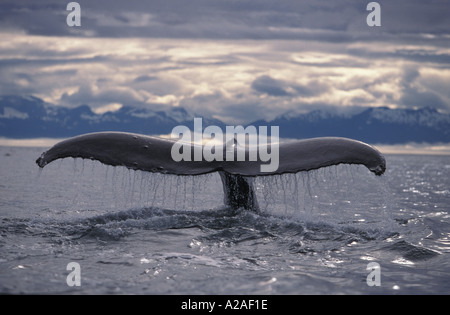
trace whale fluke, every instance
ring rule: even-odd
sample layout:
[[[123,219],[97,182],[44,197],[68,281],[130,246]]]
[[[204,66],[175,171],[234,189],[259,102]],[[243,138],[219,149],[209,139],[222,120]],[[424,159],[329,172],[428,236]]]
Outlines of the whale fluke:
[[[381,153],[371,146],[362,142],[345,138],[326,137],[284,142],[278,144],[279,152],[279,162],[278,169],[268,172],[261,172],[261,161],[219,161],[215,160],[207,161],[203,158],[196,162],[193,157],[190,162],[183,160],[176,162],[172,157],[172,148],[176,141],[168,139],[129,133],[117,132],[99,132],[74,137],[58,143],[40,156],[35,162],[42,168],[54,160],[70,157],[96,160],[108,165],[126,167],[130,169],[167,174],[181,175],[199,175],[214,172],[219,172],[223,183],[225,204],[235,209],[242,208],[256,211],[258,207],[252,184],[252,177],[308,171],[338,164],[361,164],[377,175],[383,174],[386,168],[385,160]],[[201,146],[197,144],[190,144],[192,153]],[[250,151],[258,148],[250,148],[245,150],[248,157]]]

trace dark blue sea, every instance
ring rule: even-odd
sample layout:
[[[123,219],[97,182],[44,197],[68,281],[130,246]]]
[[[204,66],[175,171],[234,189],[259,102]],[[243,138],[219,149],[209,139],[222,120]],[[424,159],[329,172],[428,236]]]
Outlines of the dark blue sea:
[[[362,166],[341,165],[298,174],[255,178],[254,182],[261,211],[257,213],[245,211],[234,212],[224,207],[222,185],[218,174],[184,177],[147,173],[103,165],[97,162],[72,159],[57,161],[40,170],[34,161],[47,148],[4,147],[0,148],[0,293],[7,294],[283,294],[450,294],[450,155],[387,155],[387,172],[381,177],[375,176]],[[69,268],[74,261],[78,268]]]

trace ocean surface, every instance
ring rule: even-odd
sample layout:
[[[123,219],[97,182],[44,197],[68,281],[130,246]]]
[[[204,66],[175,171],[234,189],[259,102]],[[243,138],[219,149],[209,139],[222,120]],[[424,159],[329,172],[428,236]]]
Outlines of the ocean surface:
[[[379,178],[362,166],[341,165],[293,175],[259,177],[254,180],[261,213],[242,211],[235,213],[224,207],[222,185],[218,174],[181,177],[140,172],[79,159],[66,159],[51,163],[41,171],[34,162],[46,148],[2,147],[0,153],[0,294],[309,294],[450,294],[450,156],[426,155],[387,155],[387,172]],[[71,268],[74,261],[78,267]]]

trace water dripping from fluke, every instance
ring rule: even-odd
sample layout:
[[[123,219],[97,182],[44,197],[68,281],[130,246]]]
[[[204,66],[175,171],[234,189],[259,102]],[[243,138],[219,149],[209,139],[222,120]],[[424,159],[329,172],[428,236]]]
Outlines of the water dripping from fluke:
[[[69,157],[96,160],[104,164],[115,166],[124,166],[129,169],[180,176],[195,176],[219,171],[222,180],[224,195],[224,204],[234,209],[243,209],[256,212],[260,211],[258,202],[256,198],[253,181],[253,177],[269,176],[310,171],[333,165],[346,164],[361,164],[377,175],[383,174],[386,168],[385,160],[379,151],[367,144],[355,140],[344,138],[317,138],[279,143],[279,167],[275,171],[261,172],[260,162],[222,161],[206,161],[203,156],[201,161],[175,161],[172,157],[172,148],[175,141],[149,136],[119,132],[100,132],[78,136],[58,143],[40,156],[35,162],[42,168],[55,160]],[[149,188],[156,192],[161,181],[157,181],[154,186]],[[198,144],[191,143],[192,151],[198,150]],[[246,148],[247,155],[251,149]],[[181,188],[176,184],[176,189]],[[283,185],[288,183],[281,181]],[[146,146],[146,150],[141,149]]]

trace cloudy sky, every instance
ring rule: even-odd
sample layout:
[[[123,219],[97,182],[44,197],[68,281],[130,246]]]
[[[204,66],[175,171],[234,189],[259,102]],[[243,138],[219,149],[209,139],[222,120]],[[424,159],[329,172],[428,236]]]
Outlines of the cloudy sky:
[[[66,22],[68,1],[54,0],[1,0],[0,5],[0,94],[34,95],[54,104],[71,107],[87,104],[98,113],[128,105],[158,109],[174,106],[180,106],[199,114],[221,119],[228,123],[243,123],[262,118],[271,119],[286,112],[298,113],[323,108],[339,111],[351,111],[361,107],[380,106],[411,108],[432,107],[446,112],[450,112],[450,0],[400,0],[378,1],[381,7],[381,27],[369,27],[366,22],[368,0],[161,0],[137,1],[133,0],[77,1],[81,8],[81,27],[69,27]]]

